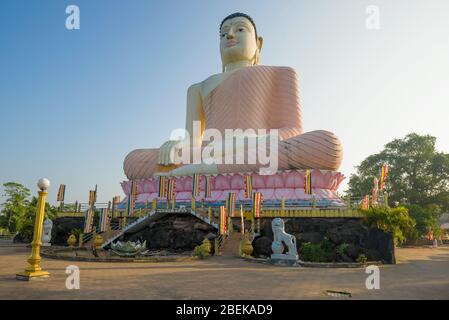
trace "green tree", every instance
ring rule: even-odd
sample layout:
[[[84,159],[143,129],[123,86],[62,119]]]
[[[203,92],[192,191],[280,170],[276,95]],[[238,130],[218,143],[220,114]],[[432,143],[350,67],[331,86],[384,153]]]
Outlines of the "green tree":
[[[364,224],[370,227],[377,228],[386,232],[392,233],[394,238],[395,244],[400,244],[406,241],[415,231],[415,220],[410,216],[407,208],[403,207],[390,208],[380,207],[375,207],[368,210],[364,210],[365,215],[364,220]]]
[[[17,232],[17,224],[20,224],[21,217],[25,217],[29,203],[30,190],[18,183],[14,182],[8,182],[3,184],[5,195],[7,199],[2,205],[2,209],[0,212],[0,226],[9,230],[9,232]]]
[[[415,232],[407,237],[410,239],[415,239],[419,237],[428,235],[428,234],[431,229],[436,237],[441,231],[439,226],[438,219],[441,213],[440,207],[436,205],[430,205],[423,207],[413,204],[408,206],[409,214],[416,222]]]
[[[6,229],[10,232],[17,232],[27,239],[31,239],[32,237],[37,206],[38,198],[33,196],[29,201],[30,194],[30,190],[18,183],[14,182],[8,182],[3,185],[5,190],[5,195],[7,198],[0,213],[0,226]],[[57,217],[57,209],[46,202],[45,209],[45,218],[53,219]]]
[[[429,135],[419,135],[413,132],[401,139],[396,139],[388,143],[380,153],[368,156],[357,168],[357,173],[351,175],[347,192],[352,197],[358,197],[371,193],[373,185],[373,177],[379,177],[379,170],[382,165],[389,165],[388,183],[386,185],[390,204],[397,202],[408,206],[414,204],[425,208],[432,205],[436,205],[444,211],[449,210],[449,154],[436,151],[435,146],[436,138]]]
[[[29,202],[23,215],[19,216],[16,220],[16,226],[17,232],[19,232],[23,237],[27,239],[31,239],[33,234],[34,229],[34,225],[38,202],[38,198],[33,196]],[[45,218],[54,219],[57,217],[57,209],[53,206],[46,202],[45,207]]]

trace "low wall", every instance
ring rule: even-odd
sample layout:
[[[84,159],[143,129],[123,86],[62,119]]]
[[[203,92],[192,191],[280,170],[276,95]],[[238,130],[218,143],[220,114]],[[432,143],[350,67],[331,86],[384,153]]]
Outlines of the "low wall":
[[[348,262],[354,262],[360,254],[364,254],[370,261],[382,261],[385,263],[395,263],[394,246],[393,236],[378,229],[369,228],[363,225],[361,219],[353,218],[285,218],[285,231],[295,236],[297,241],[297,250],[301,256],[301,246],[303,242],[319,243],[326,238],[336,247],[343,244],[348,245],[343,256],[333,256],[335,261]],[[272,219],[261,219],[261,234],[253,242],[254,252],[255,256],[267,256],[271,255],[271,244],[273,240],[273,235],[271,227],[271,223]]]

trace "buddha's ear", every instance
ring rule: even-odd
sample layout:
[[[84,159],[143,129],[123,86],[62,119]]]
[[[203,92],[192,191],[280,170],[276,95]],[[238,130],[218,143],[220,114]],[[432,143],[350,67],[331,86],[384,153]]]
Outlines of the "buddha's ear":
[[[262,48],[263,44],[263,38],[264,37],[260,36],[258,37],[256,43],[257,41],[257,46],[259,50],[259,52]]]

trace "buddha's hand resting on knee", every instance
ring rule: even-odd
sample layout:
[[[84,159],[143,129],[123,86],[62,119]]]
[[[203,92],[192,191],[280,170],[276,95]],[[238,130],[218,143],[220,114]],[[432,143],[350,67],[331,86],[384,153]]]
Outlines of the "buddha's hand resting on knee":
[[[163,143],[159,150],[158,163],[158,164],[163,165],[170,165],[175,164],[175,160],[176,154],[181,145],[181,141],[177,140],[170,140]]]

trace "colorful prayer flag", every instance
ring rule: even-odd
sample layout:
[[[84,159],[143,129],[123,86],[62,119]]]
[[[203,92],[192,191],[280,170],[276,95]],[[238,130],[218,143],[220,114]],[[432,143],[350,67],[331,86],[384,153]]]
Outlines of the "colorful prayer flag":
[[[63,202],[65,197],[65,187],[67,187],[63,184],[62,183],[59,187],[58,193],[57,196],[57,201],[59,202]]]
[[[236,194],[231,192],[228,194],[227,205],[227,210],[229,218],[234,216],[236,201]]]
[[[194,174],[192,180],[192,197],[195,198],[200,194],[200,188],[201,178],[200,174]]]
[[[96,191],[94,190],[90,190],[89,193],[89,205],[92,206],[95,204],[96,200],[96,193],[95,195]]]
[[[253,217],[258,218],[260,217],[261,208],[262,200],[262,196],[261,192],[253,192],[253,198],[252,209]]]
[[[241,203],[240,209],[241,225],[241,233],[243,237],[245,233],[244,214],[243,210],[243,206]]]
[[[99,232],[106,232],[108,228],[109,222],[109,209],[107,208],[103,208],[100,213],[99,228]]]
[[[378,180],[375,176],[373,180],[373,186],[371,203],[372,207],[376,207],[377,206],[377,202],[378,186]]]
[[[367,195],[363,198],[362,205],[362,209],[367,210],[369,209],[369,204],[370,202],[369,195]]]
[[[131,181],[131,188],[130,193],[128,197],[127,214],[130,217],[134,216],[134,212],[135,202],[137,194],[137,185],[135,181]]]
[[[310,170],[306,170],[304,178],[304,188],[305,194],[307,194],[311,195],[312,193],[312,181],[311,172]]]
[[[174,199],[175,195],[176,182],[175,177],[170,177],[168,181],[168,187],[167,196],[167,200],[171,200]]]
[[[383,190],[385,189],[386,180],[388,179],[388,175],[389,167],[387,165],[383,165],[380,170],[380,189]]]
[[[161,198],[166,198],[167,196],[167,177],[165,176],[159,176],[158,191],[158,196]]]
[[[225,235],[227,230],[227,223],[226,210],[225,206],[220,206],[219,219],[219,230],[221,235]]]
[[[245,194],[245,198],[250,198],[252,194],[253,177],[250,175],[245,175],[244,178],[244,184]]]
[[[205,176],[205,198],[207,198],[211,197],[211,191],[210,176]]]
[[[120,203],[120,196],[114,196],[112,202],[112,217],[115,217],[117,205]]]
[[[89,233],[92,231],[92,227],[94,215],[94,212],[92,208],[91,208],[86,211],[84,225],[84,233]]]

